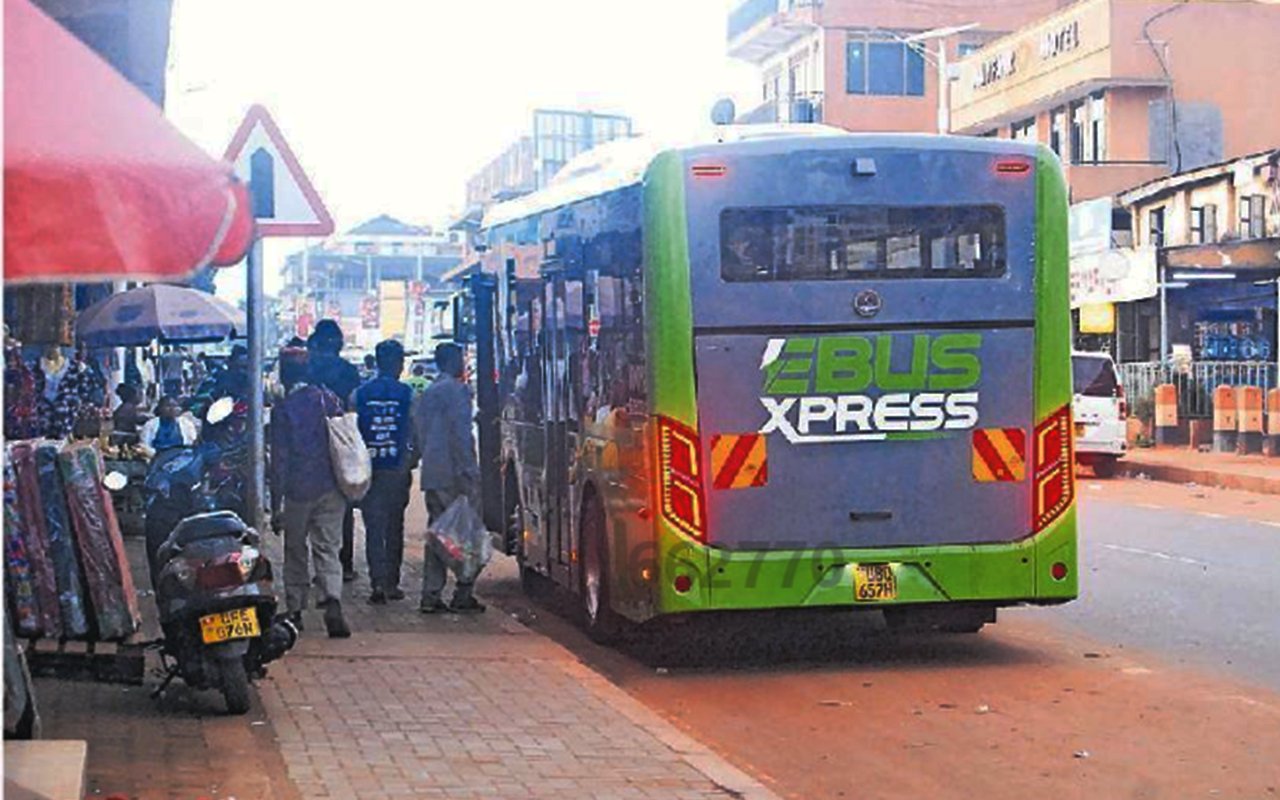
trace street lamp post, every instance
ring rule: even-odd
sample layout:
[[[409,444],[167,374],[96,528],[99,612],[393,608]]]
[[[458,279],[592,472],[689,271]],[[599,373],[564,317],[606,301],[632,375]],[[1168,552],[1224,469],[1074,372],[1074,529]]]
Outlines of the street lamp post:
[[[943,134],[949,133],[950,124],[949,97],[950,78],[948,71],[947,39],[952,36],[976,28],[978,23],[969,23],[961,25],[933,29],[902,38],[902,42],[916,49],[925,57],[933,60],[937,68],[938,83],[937,92],[937,119],[938,133]],[[933,40],[938,40],[938,51],[934,55],[920,43]]]

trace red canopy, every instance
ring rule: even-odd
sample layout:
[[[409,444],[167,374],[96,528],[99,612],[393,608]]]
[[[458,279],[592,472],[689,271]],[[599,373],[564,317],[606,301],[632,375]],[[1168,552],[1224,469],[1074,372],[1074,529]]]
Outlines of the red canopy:
[[[135,279],[174,279],[209,264],[230,265],[242,258],[251,241],[253,224],[247,193],[228,165],[209,157],[165,119],[159,109],[101,59],[26,0],[4,0],[4,274],[6,281],[78,281],[127,277]]]

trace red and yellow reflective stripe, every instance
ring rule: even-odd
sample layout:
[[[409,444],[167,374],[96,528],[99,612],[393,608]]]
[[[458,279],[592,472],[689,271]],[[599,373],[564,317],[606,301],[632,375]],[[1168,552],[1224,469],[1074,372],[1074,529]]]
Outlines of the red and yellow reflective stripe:
[[[1026,446],[1025,431],[1017,428],[993,428],[973,430],[972,441],[973,445],[972,468],[974,479],[979,482],[1019,482],[1026,478],[1025,454]]]
[[[711,471],[714,489],[735,489],[760,487],[767,484],[768,472],[766,437],[759,434],[717,435],[712,437],[711,456]]]

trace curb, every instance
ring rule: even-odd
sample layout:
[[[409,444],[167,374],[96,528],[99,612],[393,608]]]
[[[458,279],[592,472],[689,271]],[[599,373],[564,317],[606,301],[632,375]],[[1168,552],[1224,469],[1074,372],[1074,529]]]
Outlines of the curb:
[[[1209,487],[1246,491],[1263,494],[1280,495],[1280,474],[1273,478],[1263,476],[1224,472],[1140,461],[1130,457],[1121,460],[1117,465],[1119,474],[1132,478],[1142,474],[1155,481],[1186,484],[1191,483]]]
[[[731,764],[721,756],[676,728],[669,722],[583,663],[566,648],[562,648],[569,658],[561,667],[605,703],[674,752],[686,763],[731,797],[747,800],[781,800],[781,798],[757,780]]]

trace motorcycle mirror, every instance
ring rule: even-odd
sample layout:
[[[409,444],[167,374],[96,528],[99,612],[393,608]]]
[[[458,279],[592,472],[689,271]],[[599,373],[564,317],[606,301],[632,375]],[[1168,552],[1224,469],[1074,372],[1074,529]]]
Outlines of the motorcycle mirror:
[[[212,403],[206,413],[206,421],[210,424],[216,425],[230,416],[234,412],[235,402],[231,397],[223,397]]]
[[[110,491],[119,491],[124,489],[128,483],[127,477],[123,474],[117,471],[113,471],[106,474],[103,479],[103,485]]]

